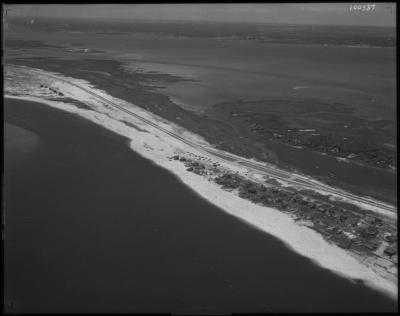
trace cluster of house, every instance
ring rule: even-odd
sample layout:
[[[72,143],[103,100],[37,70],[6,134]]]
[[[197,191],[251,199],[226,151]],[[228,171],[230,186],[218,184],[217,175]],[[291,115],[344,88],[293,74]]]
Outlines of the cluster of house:
[[[72,52],[85,53],[90,52],[90,49],[86,48],[70,48],[66,49],[68,52]]]
[[[358,212],[340,207],[324,201],[299,193],[293,189],[274,186],[267,186],[253,182],[239,175],[226,172],[219,172],[219,163],[214,163],[206,168],[202,163],[176,154],[172,158],[184,163],[187,171],[201,175],[218,174],[212,180],[227,190],[237,189],[240,197],[250,200],[255,203],[273,207],[290,214],[296,221],[313,229],[320,233],[328,240],[345,249],[349,249],[363,256],[376,256],[388,266],[397,264],[397,232],[396,228],[372,213]]]
[[[195,160],[193,160],[189,158],[184,157],[184,156],[175,155],[172,157],[174,160],[178,160],[184,163],[185,166],[187,171],[192,172],[199,175],[207,175],[208,173],[206,168],[205,165]],[[218,163],[215,163],[213,164],[215,167],[219,165]]]
[[[326,202],[318,201],[309,198],[296,192],[282,188],[274,187],[266,187],[234,174],[225,173],[218,176],[214,181],[225,188],[238,189],[240,197],[248,199],[256,203],[260,203],[266,206],[272,206],[282,211],[290,213],[295,219],[317,231],[327,239],[341,247],[347,249],[351,249],[363,255],[373,255],[376,250],[383,244],[387,245],[381,256],[394,262],[397,263],[397,235],[396,228],[391,226],[380,218],[370,215],[364,216],[361,214],[339,207]]]
[[[40,87],[40,88],[44,88],[48,89],[52,92],[59,95],[60,96],[64,96],[64,94],[62,92],[58,91],[57,90],[46,85],[41,84]]]

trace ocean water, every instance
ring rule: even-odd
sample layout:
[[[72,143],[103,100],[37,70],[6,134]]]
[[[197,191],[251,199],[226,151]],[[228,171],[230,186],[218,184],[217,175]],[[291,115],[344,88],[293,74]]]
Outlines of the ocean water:
[[[27,158],[30,152],[32,152],[40,141],[39,137],[30,131],[12,124],[5,122],[4,127],[4,138],[7,145],[7,154],[5,158],[4,165],[5,169],[11,171]]]
[[[397,303],[357,282],[353,283],[315,265],[309,260],[294,253],[276,238],[254,229],[203,200],[166,170],[159,168],[130,150],[125,139],[82,119],[37,103],[7,99],[5,106],[5,121],[31,131],[40,138],[40,142],[23,163],[11,173],[5,170],[5,301],[8,312],[158,312],[195,313],[333,311],[397,311]]]

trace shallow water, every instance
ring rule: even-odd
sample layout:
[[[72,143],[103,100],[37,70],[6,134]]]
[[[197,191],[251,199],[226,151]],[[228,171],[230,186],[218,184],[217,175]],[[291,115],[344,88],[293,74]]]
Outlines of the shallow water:
[[[40,141],[39,137],[35,134],[28,130],[12,124],[5,122],[4,127],[4,147],[8,154],[5,156],[4,165],[5,169],[10,170],[14,169],[18,164],[24,161],[27,157],[35,148]]]
[[[16,125],[15,118],[24,119],[18,124],[33,131],[42,139],[42,145],[12,174],[6,172],[5,179],[6,217],[5,264],[5,289],[7,306],[17,312],[41,311],[94,312],[186,312],[195,313],[303,311],[396,311],[397,303],[360,284],[355,284],[315,265],[309,260],[294,253],[273,237],[254,229],[203,200],[186,187],[171,174],[132,152],[123,138],[84,120],[40,104],[6,99],[5,119]]]

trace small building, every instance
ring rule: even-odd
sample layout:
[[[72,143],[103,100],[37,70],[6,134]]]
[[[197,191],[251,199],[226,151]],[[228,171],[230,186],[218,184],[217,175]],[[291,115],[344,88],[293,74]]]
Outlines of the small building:
[[[345,249],[349,249],[351,247],[352,241],[351,239],[345,237],[341,237],[339,241],[338,246]]]
[[[388,255],[388,256],[392,256],[396,254],[397,252],[397,247],[396,247],[394,245],[387,247],[384,251],[384,253]]]
[[[358,223],[359,219],[356,217],[349,217],[348,219],[347,217],[346,224],[351,226],[353,227],[356,227]]]
[[[330,234],[330,232],[326,230],[324,226],[323,226],[318,223],[314,223],[313,229],[320,233],[321,234],[325,236],[331,235]]]
[[[377,235],[379,231],[378,230],[375,226],[369,226],[368,228],[367,226],[366,232],[368,235],[375,236]]]
[[[369,223],[373,223],[375,220],[375,218],[371,216],[367,215],[369,216],[366,216],[365,221]]]
[[[202,173],[198,168],[194,168],[193,171],[195,174],[201,175]]]
[[[369,241],[365,241],[364,244],[365,248],[366,248],[372,251],[375,251],[379,246],[380,245],[378,241],[371,240]]]
[[[382,226],[383,222],[381,219],[377,218],[376,217],[374,224],[377,226]]]
[[[301,208],[300,206],[300,211],[306,213],[312,212],[311,211],[308,206],[302,206]]]
[[[327,222],[326,224],[322,219],[317,219],[315,223],[322,227],[326,227],[327,226]]]
[[[397,240],[397,236],[390,234],[386,235],[385,234],[384,238],[386,241],[391,242],[395,242]]]
[[[281,207],[286,207],[284,208],[288,207],[289,203],[287,201],[283,201],[281,205],[283,206]]]
[[[376,258],[375,264],[379,266],[386,269],[390,269],[392,265],[392,262],[386,259],[382,258],[378,258],[377,260]]]
[[[254,194],[257,193],[257,189],[255,187],[251,187],[249,188],[248,189],[248,193]]]
[[[363,239],[359,237],[355,237],[357,238],[352,239],[353,244],[358,245],[362,244],[363,240]]]
[[[337,218],[342,214],[342,210],[336,207],[332,207],[330,211],[333,217],[334,216],[336,218]]]

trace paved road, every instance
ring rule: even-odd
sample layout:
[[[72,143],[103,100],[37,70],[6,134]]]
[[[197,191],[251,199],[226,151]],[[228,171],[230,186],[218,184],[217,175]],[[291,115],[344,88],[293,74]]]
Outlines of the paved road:
[[[35,72],[39,74],[68,84],[80,89],[101,101],[107,106],[115,108],[131,116],[132,116],[174,138],[177,139],[199,151],[212,156],[216,160],[222,160],[226,163],[229,163],[246,167],[250,171],[282,180],[292,185],[300,186],[305,189],[317,190],[371,206],[379,208],[386,211],[393,212],[395,216],[396,209],[394,206],[375,200],[355,195],[345,191],[335,188],[314,180],[270,166],[243,158],[224,152],[192,142],[170,131],[143,117],[88,89],[70,81],[60,77],[43,73],[44,72],[29,69],[29,71]]]

